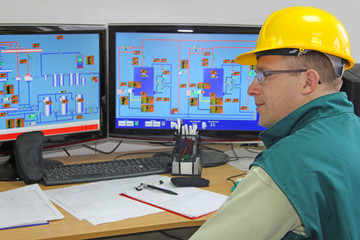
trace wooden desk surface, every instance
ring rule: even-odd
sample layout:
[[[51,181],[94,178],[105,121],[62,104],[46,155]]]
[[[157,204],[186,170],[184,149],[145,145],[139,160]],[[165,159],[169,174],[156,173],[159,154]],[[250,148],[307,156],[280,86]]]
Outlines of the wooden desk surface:
[[[11,240],[22,239],[82,239],[121,235],[135,233],[176,228],[195,226],[199,226],[214,214],[212,214],[193,220],[188,219],[168,212],[163,212],[144,216],[136,218],[128,219],[112,223],[102,224],[95,226],[85,220],[80,221],[61,208],[55,205],[65,217],[62,220],[52,221],[47,225],[35,226],[4,230],[0,230],[0,239],[7,239]],[[209,168],[203,168],[202,177],[210,180],[210,186],[204,189],[227,195],[231,193],[232,182],[227,180],[228,177],[242,173],[242,171],[233,167],[229,163],[221,166]],[[9,190],[26,185],[21,181],[17,182],[0,182],[0,191]],[[96,160],[102,156],[96,155],[91,156],[74,158],[76,162],[92,159]],[[52,186],[49,187],[39,184],[42,189],[45,190],[69,186],[70,185]]]

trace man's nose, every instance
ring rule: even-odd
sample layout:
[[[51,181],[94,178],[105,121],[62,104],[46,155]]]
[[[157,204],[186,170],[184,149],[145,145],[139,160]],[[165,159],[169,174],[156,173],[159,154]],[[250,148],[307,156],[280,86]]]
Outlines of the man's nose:
[[[257,79],[257,78],[256,76],[253,82],[252,82],[247,91],[247,93],[249,96],[253,96],[259,94],[259,88],[260,84]]]

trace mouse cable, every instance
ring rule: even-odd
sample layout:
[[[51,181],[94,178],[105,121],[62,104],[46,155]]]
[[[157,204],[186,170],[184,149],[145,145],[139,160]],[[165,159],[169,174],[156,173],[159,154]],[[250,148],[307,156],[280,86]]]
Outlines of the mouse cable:
[[[244,173],[243,173],[236,175],[231,176],[226,179],[227,181],[231,181],[234,185],[235,187],[236,183],[232,178],[239,177],[243,176],[247,174],[247,172],[246,172]]]

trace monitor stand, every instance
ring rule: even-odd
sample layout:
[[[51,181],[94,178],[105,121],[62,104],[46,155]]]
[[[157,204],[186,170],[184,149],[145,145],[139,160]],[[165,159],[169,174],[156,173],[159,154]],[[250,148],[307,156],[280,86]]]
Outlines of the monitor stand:
[[[1,156],[0,159],[0,180],[3,181],[15,181],[20,180],[20,178],[16,170],[15,164],[15,160],[13,155],[8,155],[4,156]]]
[[[14,155],[7,155],[5,156],[0,156],[0,181],[17,181],[21,180],[21,179],[16,169],[15,160]],[[63,165],[63,163],[59,161],[52,159],[43,159],[43,163],[45,168],[46,168],[57,165]]]
[[[222,165],[228,162],[229,160],[229,156],[224,153],[214,150],[209,149],[205,149],[203,148],[201,152],[202,166],[205,167],[212,167]]]

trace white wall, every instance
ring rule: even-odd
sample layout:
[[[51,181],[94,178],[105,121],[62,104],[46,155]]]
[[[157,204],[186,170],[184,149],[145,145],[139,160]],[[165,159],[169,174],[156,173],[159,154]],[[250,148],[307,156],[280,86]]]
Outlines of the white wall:
[[[318,7],[333,13],[344,24],[348,31],[352,44],[352,54],[356,62],[360,62],[360,32],[358,28],[359,22],[359,12],[360,0],[247,0],[135,0],[1,0],[0,5],[1,10],[0,15],[0,23],[4,24],[9,23],[68,23],[91,24],[124,23],[179,23],[234,24],[245,24],[262,25],[269,14],[279,9],[290,6],[303,5]],[[101,150],[107,151],[116,145],[116,142],[105,142],[98,145]],[[135,144],[126,144],[121,146],[119,151],[139,149],[144,148]],[[73,150],[77,154],[91,153],[88,149],[76,148]],[[59,154],[64,154],[61,150]]]
[[[206,23],[229,24],[252,24],[261,25],[270,13],[281,8],[298,5],[307,5],[321,8],[334,14],[344,24],[348,31],[352,42],[352,52],[356,62],[360,62],[360,31],[358,30],[359,18],[360,1],[355,0],[246,0],[139,0],[1,0],[0,5],[1,10],[0,15],[0,23],[96,23],[100,24],[113,23]]]

